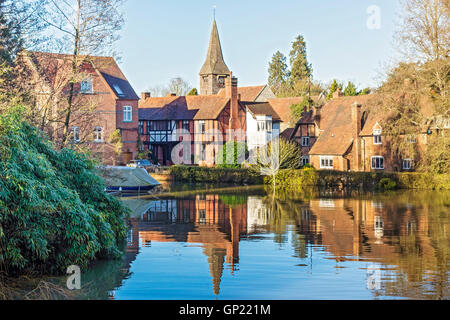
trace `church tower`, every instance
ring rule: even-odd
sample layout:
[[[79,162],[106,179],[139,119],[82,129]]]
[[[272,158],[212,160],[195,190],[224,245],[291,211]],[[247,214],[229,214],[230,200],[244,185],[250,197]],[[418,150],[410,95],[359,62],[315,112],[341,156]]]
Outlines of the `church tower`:
[[[216,22],[214,19],[213,23],[206,60],[200,72],[200,95],[216,95],[220,90],[225,88],[226,79],[230,77],[230,72],[224,61]]]

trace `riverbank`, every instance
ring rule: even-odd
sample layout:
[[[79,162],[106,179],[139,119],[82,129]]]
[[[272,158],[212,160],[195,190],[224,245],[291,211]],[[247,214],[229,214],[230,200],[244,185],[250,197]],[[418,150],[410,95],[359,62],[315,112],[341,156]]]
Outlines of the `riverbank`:
[[[411,173],[399,172],[394,173],[382,172],[351,172],[329,171],[319,171],[312,168],[307,168],[296,170],[280,170],[276,177],[276,184],[279,189],[297,189],[306,186],[315,186],[323,188],[378,189],[384,190],[403,189],[450,190],[450,174]],[[164,179],[179,182],[204,183],[231,183],[245,185],[252,185],[265,183],[272,184],[272,177],[257,175],[247,169],[236,169],[214,168],[187,166],[171,166],[164,175]]]

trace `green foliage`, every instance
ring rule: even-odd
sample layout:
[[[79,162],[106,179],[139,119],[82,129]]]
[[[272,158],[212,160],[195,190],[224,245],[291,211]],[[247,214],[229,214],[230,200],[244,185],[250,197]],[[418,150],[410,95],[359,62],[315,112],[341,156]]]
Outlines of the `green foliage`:
[[[103,181],[96,173],[95,164],[84,155],[69,149],[55,150],[53,146],[38,130],[22,120],[23,108],[12,108],[10,112],[0,115],[0,270],[8,274],[17,274],[29,272],[36,272],[46,274],[57,274],[64,273],[68,265],[78,265],[83,268],[96,258],[115,258],[121,254],[119,247],[126,231],[123,218],[127,211],[122,205],[120,201],[104,192],[105,186]]]
[[[190,96],[194,96],[198,95],[198,92],[196,88],[192,88],[188,93],[187,95]]]
[[[109,143],[113,145],[114,149],[114,152],[116,156],[120,156],[121,152],[122,154],[123,145],[121,133],[120,129],[116,129],[110,134],[109,139]]]
[[[279,171],[275,177],[276,181],[276,185],[279,190],[298,190],[302,189],[306,187],[315,186],[317,183],[318,177],[317,172],[314,168],[310,167],[306,167],[303,169],[284,169]],[[269,184],[273,184],[273,177],[269,176],[265,178],[265,183]]]
[[[286,56],[279,51],[277,51],[273,56],[271,61],[269,65],[268,73],[269,71],[268,83],[274,93],[278,93],[282,87],[284,87],[289,78],[290,74],[286,61]]]
[[[358,95],[358,92],[356,87],[355,84],[350,81],[349,81],[345,89],[344,90],[344,95],[347,96],[354,96]]]
[[[343,86],[341,82],[340,84],[336,79],[334,79],[329,89],[329,91],[327,96],[327,100],[331,100],[333,97],[334,91],[335,93],[338,89],[342,91],[343,90]]]
[[[216,157],[217,168],[240,168],[243,161],[246,157],[248,152],[247,146],[245,142],[237,142],[229,141],[223,145]],[[232,156],[231,154],[232,151]]]
[[[397,183],[390,178],[382,178],[378,183],[377,185],[379,189],[384,190],[393,190],[397,188]]]
[[[170,167],[169,172],[175,181],[186,182],[213,183],[223,183],[246,184],[259,184],[263,182],[262,176],[255,174],[249,170],[242,168],[238,169],[224,168],[212,168],[192,166],[187,166],[178,165]]]
[[[292,44],[292,48],[290,52],[291,76],[291,82],[298,80],[303,80],[311,77],[312,73],[312,66],[308,63],[307,56],[306,47],[306,43],[303,36],[299,35]]]
[[[293,120],[296,122],[301,118],[302,114],[306,107],[306,111],[309,111],[314,102],[312,99],[307,96],[305,96],[302,101],[302,102],[298,104],[294,104],[290,106],[290,108],[292,115]]]
[[[244,195],[224,194],[220,195],[219,194],[220,201],[221,199],[224,203],[225,204],[230,207],[234,207],[247,204],[248,198],[248,196]]]

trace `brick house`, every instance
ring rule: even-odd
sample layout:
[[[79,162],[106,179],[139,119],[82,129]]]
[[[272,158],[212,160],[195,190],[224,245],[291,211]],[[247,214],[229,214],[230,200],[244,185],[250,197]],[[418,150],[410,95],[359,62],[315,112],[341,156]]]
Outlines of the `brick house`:
[[[82,57],[78,65],[79,77],[74,87],[74,108],[70,125],[71,130],[70,143],[86,146],[105,164],[124,164],[137,157],[138,125],[138,102],[139,98],[113,58],[95,56],[93,57]],[[46,129],[51,139],[58,141],[62,136],[62,128],[61,121],[64,117],[62,111],[67,103],[73,56],[61,54],[38,52],[24,52],[20,58],[25,69],[31,72],[30,85],[35,88],[35,106],[38,116],[46,116],[52,119]],[[120,130],[123,146],[121,155],[117,155],[112,145],[108,142],[110,136],[116,129]]]
[[[374,94],[369,95],[345,97],[341,96],[340,92],[336,92],[332,99],[322,107],[315,106],[309,111],[304,111],[290,138],[301,144],[303,164],[309,163],[318,170],[359,171],[373,172],[382,171],[414,171],[414,160],[412,156],[406,156],[400,157],[391,150],[392,138],[383,134],[382,124],[387,115],[373,106]],[[424,126],[423,132],[413,137],[402,137],[419,149],[423,149],[427,143],[427,136],[433,132],[432,125]]]

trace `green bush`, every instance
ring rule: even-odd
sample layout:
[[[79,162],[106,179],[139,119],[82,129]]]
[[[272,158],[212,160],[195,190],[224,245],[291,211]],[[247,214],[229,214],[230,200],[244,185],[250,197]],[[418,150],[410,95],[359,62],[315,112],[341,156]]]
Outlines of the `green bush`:
[[[392,190],[396,189],[397,185],[397,183],[391,179],[389,178],[382,178],[378,183],[377,185],[379,189],[384,190]]]
[[[31,272],[46,274],[64,274],[68,265],[77,265],[84,269],[95,258],[118,258],[121,253],[119,249],[126,234],[124,216],[127,212],[119,200],[105,193],[105,185],[102,179],[96,174],[95,163],[89,160],[87,156],[68,149],[57,150],[38,130],[22,120],[20,107],[0,116],[0,271],[9,275]]]

